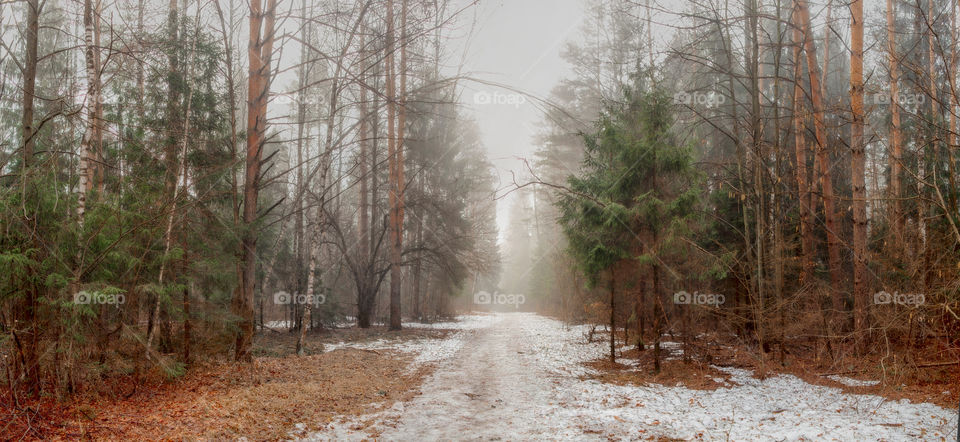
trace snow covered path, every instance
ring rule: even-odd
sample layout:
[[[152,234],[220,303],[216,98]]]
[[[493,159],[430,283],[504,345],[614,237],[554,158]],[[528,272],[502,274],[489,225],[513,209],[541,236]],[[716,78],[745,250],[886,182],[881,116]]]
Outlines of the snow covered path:
[[[308,440],[360,440],[376,429],[384,440],[626,440],[666,438],[719,440],[956,440],[957,412],[929,404],[889,401],[877,396],[843,394],[839,389],[810,385],[789,374],[758,381],[745,370],[731,369],[732,385],[712,391],[654,385],[645,387],[619,386],[580,378],[588,369],[581,363],[605,355],[603,343],[585,344],[583,327],[566,327],[560,322],[532,314],[515,313],[471,318],[463,329],[447,339],[434,341],[429,345],[408,347],[408,351],[438,345],[445,349],[442,358],[428,358],[438,363],[435,373],[426,379],[417,398],[365,419],[375,420],[373,427],[355,431],[350,420],[309,436]]]

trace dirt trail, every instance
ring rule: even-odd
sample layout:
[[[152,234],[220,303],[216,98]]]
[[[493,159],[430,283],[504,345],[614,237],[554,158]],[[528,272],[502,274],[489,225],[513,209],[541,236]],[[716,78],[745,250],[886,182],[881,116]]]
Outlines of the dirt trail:
[[[547,373],[538,368],[530,356],[533,350],[529,333],[522,325],[523,317],[516,315],[501,315],[502,319],[489,327],[476,330],[454,358],[442,364],[424,384],[421,395],[407,405],[397,427],[384,432],[383,436],[388,439],[411,440],[486,440],[527,438],[546,433],[537,405],[551,402],[551,390]]]

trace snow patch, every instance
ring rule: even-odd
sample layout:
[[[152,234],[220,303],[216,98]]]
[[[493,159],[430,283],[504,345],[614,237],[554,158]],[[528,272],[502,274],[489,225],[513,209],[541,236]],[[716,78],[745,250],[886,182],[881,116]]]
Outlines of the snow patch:
[[[394,350],[414,355],[413,368],[426,363],[435,363],[451,358],[463,345],[465,337],[474,331],[487,327],[503,318],[492,315],[471,315],[460,317],[461,321],[426,324],[418,323],[406,323],[403,327],[442,329],[455,330],[455,332],[445,338],[423,338],[404,341],[384,339],[358,343],[347,343],[342,341],[338,343],[324,345],[324,351],[327,352],[345,348],[372,350]]]
[[[861,380],[835,375],[831,375],[826,378],[850,387],[859,387],[874,386],[879,384],[881,382],[878,380]]]

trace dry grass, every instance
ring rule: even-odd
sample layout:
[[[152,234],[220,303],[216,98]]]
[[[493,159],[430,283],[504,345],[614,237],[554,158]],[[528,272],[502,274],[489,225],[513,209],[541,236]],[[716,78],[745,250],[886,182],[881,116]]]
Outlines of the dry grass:
[[[15,407],[0,396],[0,440],[153,440],[232,440],[244,436],[250,440],[279,440],[290,437],[297,424],[304,424],[303,431],[316,430],[339,415],[360,415],[412,398],[430,367],[410,371],[410,357],[398,352],[343,349],[300,357],[291,355],[296,336],[286,333],[269,333],[257,339],[256,350],[257,356],[252,364],[236,364],[226,360],[193,366],[183,378],[171,380],[126,377],[106,379],[102,385],[68,402],[60,402],[47,398]],[[326,342],[361,341],[384,338],[400,340],[443,335],[443,330],[412,330],[390,334],[380,329],[345,329],[319,333],[310,337],[307,348],[316,351]]]
[[[727,380],[729,375],[705,363],[694,361],[685,364],[682,360],[661,360],[661,370],[658,374],[654,370],[653,350],[648,350],[641,352],[634,348],[622,353],[620,360],[629,360],[636,361],[636,366],[612,362],[607,358],[587,362],[585,365],[597,370],[599,374],[591,376],[598,380],[619,385],[634,385],[657,384],[668,386],[675,386],[679,385],[696,390],[713,390],[724,385],[714,379]]]

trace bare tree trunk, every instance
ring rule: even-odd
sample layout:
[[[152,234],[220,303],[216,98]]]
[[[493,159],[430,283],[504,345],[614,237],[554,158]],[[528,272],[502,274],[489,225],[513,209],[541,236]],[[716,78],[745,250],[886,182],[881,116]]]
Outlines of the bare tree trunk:
[[[785,264],[783,232],[784,228],[783,198],[775,188],[773,192],[773,209],[770,213],[770,222],[774,225],[773,232],[774,280],[775,310],[778,321],[777,338],[780,364],[784,366],[784,332],[784,300]],[[781,98],[781,67],[785,35],[782,27],[783,23],[779,19],[782,15],[782,2],[778,0],[775,7],[776,21],[776,40],[771,39],[771,45],[774,49],[773,73],[774,83],[773,101],[774,123],[774,129],[775,175],[779,181],[783,176],[783,162],[784,154],[782,147],[783,122],[781,118],[781,108],[778,103]]]
[[[82,227],[88,195],[92,191],[94,182],[94,154],[99,123],[97,111],[100,107],[100,80],[98,58],[97,53],[100,49],[95,46],[95,32],[96,21],[94,16],[98,11],[94,10],[93,0],[85,0],[83,20],[84,24],[84,38],[85,46],[84,50],[87,81],[87,90],[84,103],[85,130],[81,140],[81,147],[79,157],[79,188],[77,214],[78,223]]]
[[[949,111],[948,140],[948,183],[951,189],[957,189],[955,157],[955,151],[958,147],[957,118],[957,86],[956,82],[958,49],[958,41],[959,37],[957,25],[957,1],[950,1],[951,23],[950,27],[952,39],[950,54],[950,59],[947,72],[950,94],[948,101]],[[957,219],[958,207],[956,192],[948,192],[949,205],[948,216],[953,220]]]
[[[824,208],[825,225],[827,233],[828,261],[831,283],[831,296],[833,311],[832,318],[839,318],[843,310],[841,294],[841,265],[839,248],[838,225],[836,221],[837,216],[834,205],[834,194],[833,190],[825,124],[823,100],[815,44],[813,40],[809,14],[805,0],[796,0],[798,25],[803,32],[808,72],[813,108],[815,135],[817,143],[816,160],[819,171],[819,178]]]
[[[638,271],[641,275],[638,281],[638,285],[637,298],[635,302],[635,313],[637,324],[637,335],[638,339],[637,348],[640,353],[645,350],[644,338],[645,334],[645,300],[646,282],[643,276],[643,269],[638,269]]]
[[[315,284],[316,272],[321,231],[324,226],[320,225],[323,219],[323,205],[318,203],[316,223],[311,233],[308,247],[309,259],[306,294],[305,302],[303,304],[303,316],[300,324],[298,337],[296,345],[296,354],[301,356],[305,354],[304,345],[306,332],[311,320],[312,313],[313,299],[315,295]]]
[[[40,5],[39,0],[27,0],[26,16],[25,50],[26,54],[23,67],[23,82],[21,126],[22,130],[21,136],[24,170],[28,169],[33,163],[35,139],[34,141],[34,104],[38,57],[38,41]],[[26,179],[26,172],[23,177]]]
[[[616,349],[615,345],[616,325],[615,317],[616,313],[615,292],[616,285],[615,274],[615,270],[611,267],[610,272],[609,295],[609,303],[610,309],[609,324],[610,336],[609,340],[610,358],[611,363],[616,361]]]
[[[894,0],[886,0],[886,26],[888,42],[888,52],[891,124],[889,137],[890,151],[890,175],[889,179],[890,219],[893,240],[892,249],[897,250],[903,243],[903,231],[904,219],[901,206],[901,194],[902,141],[899,90],[899,59],[897,53],[897,35],[895,23],[895,17]]]
[[[301,56],[302,63],[298,70],[297,117],[297,155],[296,178],[297,187],[294,205],[295,215],[294,219],[295,263],[295,291],[298,295],[304,293],[306,289],[305,272],[305,265],[308,261],[310,248],[306,245],[304,196],[310,183],[305,183],[304,169],[308,167],[304,162],[304,146],[308,144],[304,138],[305,134],[309,139],[309,129],[305,130],[306,123],[307,95],[307,87],[309,83],[309,73],[313,63],[307,62],[309,55],[307,45],[301,45]],[[302,0],[301,4],[302,18],[300,25],[301,38],[312,45],[312,24],[308,22],[309,15],[306,0]],[[292,303],[287,306],[288,311],[296,312],[298,308],[297,304]],[[291,328],[294,321],[292,317],[289,323]]]
[[[25,57],[23,65],[23,81],[21,131],[23,166],[20,170],[25,200],[36,192],[33,182],[29,177],[34,161],[35,130],[34,123],[34,105],[38,58],[39,16],[41,12],[40,0],[26,0]],[[20,333],[19,339],[23,342],[22,359],[26,390],[33,396],[40,396],[40,379],[38,343],[37,304],[37,286],[27,286],[24,297],[17,307],[16,317],[20,319],[25,326]],[[33,216],[24,205],[24,217]]]
[[[421,304],[420,300],[421,296],[422,274],[422,259],[420,249],[423,245],[423,213],[421,211],[416,218],[415,239],[415,246],[417,249],[415,253],[415,260],[413,274],[413,302],[414,300],[413,314],[418,321],[421,317]],[[423,194],[423,180],[421,175],[418,179],[418,184],[421,196]]]
[[[269,0],[266,11],[262,10],[262,0],[250,0],[250,15],[247,144],[246,164],[243,207],[243,224],[245,228],[242,239],[240,289],[236,293],[233,304],[235,313],[241,318],[236,340],[235,357],[237,361],[252,361],[251,349],[254,330],[254,288],[255,284],[257,232],[255,226],[257,219],[257,201],[259,190],[262,152],[265,144],[267,117],[266,112],[269,90],[272,49],[274,38],[276,0]]]
[[[831,49],[832,19],[832,0],[827,0],[824,32],[823,45],[824,59],[823,64],[823,68],[821,72],[820,93],[824,100],[829,100],[830,97],[828,89],[829,85]]]
[[[654,340],[654,369],[655,373],[659,373],[661,368],[661,340],[663,332],[663,320],[665,315],[662,297],[660,291],[659,264],[655,262],[652,266],[653,289],[654,303],[655,306],[654,311],[653,326],[655,335]]]
[[[390,162],[390,240],[391,273],[390,290],[390,330],[397,330],[401,329],[401,261],[403,225],[402,193],[403,189],[402,128],[403,108],[395,88],[394,33],[393,0],[387,0],[387,7],[387,85],[388,113],[388,146]],[[401,21],[401,89],[400,94],[404,93],[405,80],[403,55],[405,44],[405,26],[406,0],[402,0]],[[400,103],[400,117],[397,119],[397,107]]]
[[[365,46],[365,35],[367,28],[365,24],[361,27],[361,36],[360,45],[361,57],[364,61],[359,76],[360,99],[359,108],[360,115],[359,134],[359,207],[358,222],[358,249],[359,261],[364,268],[369,259],[370,250],[368,245],[370,240],[369,184],[369,141],[370,133],[367,99],[368,99],[366,79],[367,64],[365,60],[369,55]]]
[[[192,332],[191,309],[191,305],[189,295],[189,288],[185,284],[182,293],[182,305],[184,318],[183,331],[183,362],[188,365],[191,363],[191,350]]]
[[[796,175],[798,190],[800,225],[802,260],[800,279],[801,285],[809,282],[814,270],[814,258],[816,254],[813,232],[812,215],[813,207],[809,204],[812,200],[808,180],[809,173],[807,167],[807,150],[805,132],[804,95],[802,85],[802,73],[803,61],[801,57],[803,41],[802,32],[798,26],[794,26],[793,35],[794,46],[793,51],[794,75],[793,108],[793,119],[795,143]]]
[[[760,47],[758,31],[759,11],[758,0],[751,0],[748,4],[750,9],[748,18],[750,45],[749,59],[747,64],[750,77],[751,99],[751,138],[754,162],[753,167],[753,179],[755,199],[754,210],[755,252],[754,305],[756,334],[760,348],[763,348],[766,342],[764,318],[766,306],[765,273],[766,253],[765,228],[766,210],[763,177],[766,166],[764,162],[766,155],[763,148],[763,118],[760,99],[761,94],[760,75]],[[761,370],[764,370],[764,354],[761,350],[760,355]],[[745,229],[744,234],[748,234]]]
[[[850,93],[852,117],[851,134],[851,164],[853,203],[854,300],[854,329],[858,339],[867,326],[866,321],[866,305],[868,301],[866,265],[867,239],[865,164],[864,121],[863,47],[863,7],[862,0],[852,0],[850,4],[851,19]]]
[[[918,146],[918,166],[917,197],[920,254],[922,258],[920,279],[922,292],[927,292],[929,276],[933,274],[930,264],[931,259],[928,239],[926,218],[929,211],[928,207],[929,195],[926,188],[927,174],[933,176],[932,187],[937,186],[936,179],[936,167],[932,164],[938,153],[938,147],[940,143],[939,123],[940,113],[940,105],[937,78],[938,74],[935,51],[936,37],[933,31],[935,17],[934,4],[933,0],[928,0],[927,5],[925,34],[927,38],[928,48],[928,70],[927,75],[929,92],[930,112],[928,119],[929,129],[929,140],[925,146]],[[925,164],[930,161],[930,165]]]

